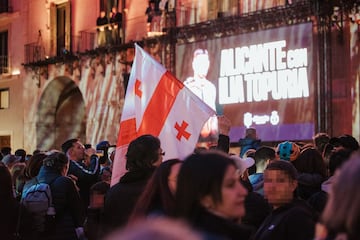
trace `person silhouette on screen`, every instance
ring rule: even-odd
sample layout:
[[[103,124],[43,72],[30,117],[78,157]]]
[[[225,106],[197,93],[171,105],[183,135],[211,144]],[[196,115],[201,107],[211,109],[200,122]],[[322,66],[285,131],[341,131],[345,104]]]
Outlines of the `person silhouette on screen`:
[[[210,61],[208,51],[205,49],[196,49],[193,54],[192,69],[193,67],[193,76],[189,77],[184,81],[184,85],[190,89],[190,90],[207,104],[214,110],[216,110],[215,102],[216,100],[216,88],[214,84],[210,81],[207,78],[208,71],[210,66]],[[204,138],[217,133],[218,125],[217,117],[213,116],[206,122],[201,132],[201,137]]]
[[[195,49],[193,56],[192,66],[194,74],[192,77],[188,77],[185,81],[184,84],[194,93],[212,108],[215,110],[216,91],[216,87],[212,82],[207,79],[207,74],[209,69],[210,63],[208,52],[206,49]]]

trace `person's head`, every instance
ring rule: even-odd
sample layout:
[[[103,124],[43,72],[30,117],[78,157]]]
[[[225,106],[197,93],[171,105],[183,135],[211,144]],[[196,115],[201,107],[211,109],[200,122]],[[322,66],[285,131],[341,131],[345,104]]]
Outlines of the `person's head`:
[[[101,180],[105,182],[110,183],[111,181],[112,172],[110,167],[109,166],[105,166],[107,167],[102,168],[100,172],[100,176]]]
[[[360,154],[357,150],[348,161],[344,163],[340,170],[336,172],[334,181],[330,190],[329,197],[321,218],[321,222],[326,226],[328,230],[336,232],[344,232],[348,234],[348,239],[357,239],[360,235],[360,191],[358,191],[360,180]]]
[[[100,11],[100,17],[103,18],[106,16],[106,12],[104,11]]]
[[[283,142],[279,143],[276,149],[276,155],[277,159],[292,161],[296,160],[300,153],[300,149],[298,145],[296,143],[288,141]]]
[[[235,155],[230,155],[230,157],[234,160],[236,164],[242,179],[244,180],[248,180],[248,175],[250,175],[249,170],[253,167],[255,163],[254,159],[250,157],[246,157],[240,158],[239,156]]]
[[[17,158],[18,156],[19,161],[21,162],[25,162],[26,152],[24,149],[17,149],[14,154]]]
[[[10,172],[12,176],[13,184],[16,196],[21,196],[22,190],[25,183],[24,171],[26,164],[23,162],[17,162],[12,168],[10,171]]]
[[[2,147],[1,149],[1,153],[4,157],[5,156],[9,154],[11,154],[11,148],[9,147]]]
[[[43,165],[44,167],[48,167],[53,169],[59,173],[64,176],[66,176],[68,171],[69,165],[69,161],[67,157],[64,153],[55,151],[51,152],[50,152],[48,156],[43,159]]]
[[[302,151],[301,151],[299,155],[296,160],[292,161],[293,164],[299,173],[306,173],[315,174],[313,173],[319,174],[324,177],[326,177],[327,176],[325,163],[319,151],[314,148],[308,148]]]
[[[79,139],[74,138],[66,141],[61,145],[62,150],[70,160],[78,161],[82,161],[84,159],[85,155],[85,148],[83,144],[79,141]]]
[[[160,140],[156,137],[151,135],[143,135],[130,142],[127,150],[126,157],[126,170],[132,171],[151,168],[156,167],[160,165],[163,159],[164,153],[161,148]]]
[[[339,149],[340,148],[344,148],[353,151],[355,151],[359,149],[359,144],[357,140],[352,136],[348,134],[345,134],[338,137],[334,137],[329,140],[329,143],[333,145],[335,150]]]
[[[152,8],[155,8],[155,1],[154,0],[150,0],[149,2],[149,6]]]
[[[18,162],[19,162],[15,155],[11,154],[8,154],[4,156],[2,160],[2,161],[9,169],[11,172],[11,169],[14,165],[15,164]]]
[[[117,8],[116,7],[112,7],[111,13],[112,12],[113,13],[117,13]]]
[[[257,139],[257,133],[255,128],[247,128],[245,132],[245,138],[256,139]]]
[[[41,167],[43,164],[43,160],[47,155],[44,153],[40,153],[33,155],[27,162],[27,164],[24,170],[24,175],[27,180],[29,180],[33,178],[38,175],[39,172]]]
[[[264,196],[271,205],[275,208],[277,208],[292,201],[294,197],[294,192],[297,187],[297,176],[298,174],[296,169],[290,162],[282,160],[277,160],[270,162],[264,172]]]
[[[339,170],[343,163],[344,163],[349,159],[353,151],[346,149],[340,149],[336,151],[334,151],[332,152],[329,157],[329,162],[328,167],[329,171],[329,175],[332,176],[333,176],[338,168]]]
[[[178,159],[170,159],[160,164],[160,165],[154,172],[152,176],[149,180],[143,192],[139,198],[133,212],[132,220],[137,218],[146,216],[150,211],[154,210],[154,208],[161,206],[166,214],[171,215],[173,214],[175,205],[175,199],[174,197],[176,189],[177,177],[182,162]]]
[[[202,78],[206,78],[209,69],[210,63],[208,53],[209,52],[205,49],[196,49],[194,52],[193,57],[192,68],[193,66],[194,76],[197,77]]]
[[[0,197],[1,201],[12,199],[14,198],[13,187],[12,179],[11,174],[8,168],[1,162],[0,163]]]
[[[104,206],[104,202],[106,193],[107,193],[110,188],[110,184],[109,183],[104,181],[101,181],[96,183],[90,187],[90,203],[89,207],[92,208],[103,208]]]
[[[224,218],[231,219],[238,219],[245,215],[245,210],[244,203],[247,191],[241,184],[239,180],[240,175],[234,160],[228,155],[222,152],[209,150],[204,152],[193,154],[187,157],[182,164],[178,177],[177,191],[175,195],[176,203],[176,212],[179,217],[183,217],[191,223],[202,208]]]
[[[317,133],[313,138],[313,143],[316,149],[322,154],[324,150],[326,144],[329,143],[330,137],[327,133]]]
[[[32,154],[33,155],[37,155],[35,154],[41,153],[41,150],[37,149],[35,149]]]
[[[258,173],[262,173],[266,167],[268,163],[276,158],[275,149],[271,147],[267,146],[261,146],[261,147],[257,149],[254,155],[254,158],[256,166],[256,170]]]

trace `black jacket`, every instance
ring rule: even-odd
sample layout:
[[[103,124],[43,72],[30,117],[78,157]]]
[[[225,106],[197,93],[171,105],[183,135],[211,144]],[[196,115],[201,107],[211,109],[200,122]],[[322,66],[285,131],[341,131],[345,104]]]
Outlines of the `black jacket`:
[[[150,169],[128,172],[122,177],[118,183],[111,187],[107,194],[105,198],[104,215],[104,226],[106,226],[106,232],[111,231],[126,224],[138,199],[145,187],[155,168]]]
[[[16,240],[15,235],[17,231],[17,224],[20,219],[18,233],[21,237],[21,239],[26,240],[37,240],[36,236],[33,232],[32,217],[25,207],[21,206],[19,202],[14,198],[5,199],[4,197],[0,196],[0,238],[8,240]]]
[[[290,203],[273,210],[271,214],[267,217],[259,228],[253,240],[312,240],[314,236],[315,223],[316,219],[315,215],[310,207],[302,200],[295,200]]]
[[[229,240],[245,240],[250,239],[254,229],[250,227],[242,225],[220,217],[213,214],[209,212],[204,209],[200,209],[198,216],[193,220],[193,225],[195,229],[196,229],[209,238],[205,239]]]
[[[79,188],[79,192],[81,199],[82,199],[84,208],[82,209],[87,209],[87,208],[89,204],[90,187],[98,181],[99,172],[100,172],[99,160],[97,156],[92,154],[91,159],[90,166],[89,168],[85,168],[85,166],[75,161],[71,160],[70,161],[69,169],[68,171],[68,175],[72,174],[78,178],[76,184]]]
[[[75,229],[83,226],[84,218],[84,214],[82,210],[81,201],[75,185],[71,179],[65,176],[60,175],[58,172],[51,168],[42,166],[40,170],[38,177],[39,182],[44,182],[50,184],[53,202],[56,212],[56,226],[55,233],[46,238],[49,239],[65,239],[69,240],[73,239],[77,239]]]

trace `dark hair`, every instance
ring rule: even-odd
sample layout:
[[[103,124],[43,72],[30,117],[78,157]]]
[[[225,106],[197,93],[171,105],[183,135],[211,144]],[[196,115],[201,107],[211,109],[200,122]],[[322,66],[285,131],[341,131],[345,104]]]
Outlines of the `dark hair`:
[[[318,133],[313,137],[313,141],[316,148],[320,153],[323,153],[325,146],[329,143],[330,137],[327,133]]]
[[[23,162],[18,162],[14,164],[10,171],[12,178],[14,188],[15,192],[16,198],[21,197],[22,191],[26,180],[24,174],[24,170],[26,166],[27,165]]]
[[[250,138],[254,137],[255,134],[256,136],[256,132],[257,133],[255,128],[247,128],[245,132],[245,136],[246,138]]]
[[[1,150],[1,154],[2,152],[3,156],[10,154],[11,154],[11,150],[13,150],[9,147],[2,147]]]
[[[154,163],[159,159],[160,140],[156,137],[151,135],[143,135],[130,142],[128,147],[126,155],[126,169],[130,171],[134,171],[135,170],[152,168]]]
[[[340,149],[336,151],[334,151],[330,154],[329,161],[329,172],[330,176],[334,175],[335,171],[341,167],[343,163],[347,161],[350,157],[353,151],[348,149]]]
[[[43,166],[52,168],[58,171],[59,172],[61,172],[66,164],[68,164],[69,161],[67,157],[64,153],[60,152],[53,152],[51,153],[45,158],[44,158],[43,162]]]
[[[8,168],[4,164],[0,162],[0,197],[1,201],[8,200],[14,198],[13,193],[13,187],[11,174]]]
[[[298,173],[296,169],[293,165],[293,164],[287,161],[283,160],[277,160],[270,162],[266,168],[265,172],[266,171],[271,170],[278,170],[282,171],[286,174],[287,174],[289,178],[293,180],[297,180],[298,176]]]
[[[16,156],[17,156],[21,157],[20,162],[25,162],[26,152],[24,149],[17,149],[14,154]]]
[[[347,234],[348,239],[358,239],[360,235],[360,193],[358,190],[360,182],[360,152],[358,151],[353,154],[349,160],[344,163],[340,170],[339,175],[335,174],[335,181],[333,182],[327,203],[321,218],[328,231],[337,233],[342,232]]]
[[[36,149],[33,151],[33,155],[41,153],[42,152],[38,149]]]
[[[68,150],[72,147],[73,147],[73,144],[79,141],[79,139],[73,138],[74,139],[70,139],[64,142],[61,146],[62,151],[66,154]]]
[[[30,158],[27,162],[27,164],[24,170],[24,175],[27,180],[29,180],[33,178],[38,175],[40,169],[43,164],[43,161],[46,156],[47,158],[47,155],[43,153],[39,153],[30,157]]]
[[[177,190],[175,195],[176,207],[176,215],[184,218],[191,222],[195,219],[200,209],[202,208],[201,203],[202,198],[209,194],[215,203],[222,203],[222,196],[221,192],[223,179],[227,168],[232,165],[236,168],[236,165],[233,159],[228,155],[222,152],[213,150],[203,152],[192,154],[185,159],[180,170],[177,181]]]
[[[348,134],[345,134],[338,137],[334,137],[329,140],[329,143],[337,147],[340,146],[345,147],[343,148],[349,149],[355,151],[359,149],[359,144],[357,140],[352,136]]]
[[[306,148],[301,152],[297,159],[292,162],[296,169],[301,173],[316,173],[322,175],[320,176],[326,177],[326,168],[325,163],[319,151],[314,148]]]
[[[169,188],[168,182],[168,178],[171,172],[172,166],[182,162],[178,159],[172,159],[161,163],[159,167],[157,167],[152,176],[149,180],[143,192],[140,196],[136,204],[132,214],[132,218],[143,217],[156,208],[161,207],[167,215],[172,215],[175,207],[175,199]]]
[[[265,166],[265,161],[269,159],[273,161],[276,157],[275,149],[271,147],[267,146],[261,146],[261,147],[257,149],[254,155],[254,158],[256,166],[259,167],[264,168]]]

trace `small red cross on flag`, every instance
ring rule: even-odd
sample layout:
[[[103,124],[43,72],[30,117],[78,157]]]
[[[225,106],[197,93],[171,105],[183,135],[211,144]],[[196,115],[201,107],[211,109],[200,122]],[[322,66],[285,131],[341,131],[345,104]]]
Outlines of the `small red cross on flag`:
[[[177,133],[176,138],[180,141],[181,141],[181,137],[183,137],[187,140],[189,139],[191,135],[190,133],[186,131],[187,126],[188,128],[188,123],[184,121],[183,121],[181,125],[181,127],[177,122],[174,127],[176,127],[174,128],[178,131],[178,135]]]
[[[141,81],[137,79],[136,78],[135,87],[135,95],[137,95],[140,99],[142,96],[142,92],[140,88],[141,84]]]

